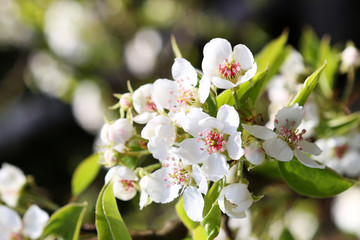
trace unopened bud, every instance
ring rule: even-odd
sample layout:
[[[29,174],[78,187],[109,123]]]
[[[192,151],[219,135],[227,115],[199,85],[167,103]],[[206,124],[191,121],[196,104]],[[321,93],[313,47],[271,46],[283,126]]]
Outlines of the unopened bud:
[[[132,95],[130,93],[126,93],[122,95],[119,102],[120,104],[120,108],[126,111],[127,110],[132,106]]]

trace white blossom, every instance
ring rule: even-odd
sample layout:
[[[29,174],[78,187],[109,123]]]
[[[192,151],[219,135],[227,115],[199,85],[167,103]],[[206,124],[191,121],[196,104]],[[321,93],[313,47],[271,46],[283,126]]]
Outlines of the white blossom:
[[[26,178],[22,170],[17,167],[7,163],[3,163],[1,168],[0,171],[0,193],[2,201],[3,201],[8,205],[14,208],[17,204],[18,199],[20,191],[23,186],[26,182]]]
[[[41,235],[46,224],[48,222],[49,216],[46,212],[41,209],[36,205],[31,205],[25,213],[22,222],[20,217],[17,212],[12,209],[2,205],[0,205],[0,230],[1,228],[0,240],[9,240],[14,238],[16,239],[21,238],[22,235],[31,239],[38,239]]]
[[[121,200],[126,201],[130,200],[131,199],[136,195],[137,191],[136,186],[135,188],[135,183],[138,179],[138,178],[134,172],[130,169],[124,166],[116,166],[111,168],[110,168],[108,172],[105,177],[105,183],[107,183],[111,181],[113,181],[113,190],[115,197],[116,197]]]
[[[257,65],[251,52],[245,45],[239,44],[235,46],[233,52],[230,44],[227,40],[220,38],[215,38],[206,44],[203,51],[204,57],[202,63],[202,67],[204,75],[201,81],[206,82],[211,81],[217,88],[226,89],[233,88],[251,79],[255,74],[257,70]]]
[[[251,195],[247,188],[247,185],[242,183],[235,183],[224,187],[221,191],[219,195],[218,202],[220,208],[222,212],[233,218],[246,218],[245,210],[249,208],[253,204],[253,200]]]
[[[303,108],[295,104],[290,108],[284,107],[276,114],[274,122],[275,127],[274,131],[262,126],[254,125],[247,125],[243,124],[244,129],[256,137],[265,140],[262,145],[266,153],[270,156],[280,161],[289,161],[293,159],[294,155],[300,162],[306,166],[314,168],[324,168],[325,166],[317,163],[304,153],[315,155],[318,155],[322,152],[317,145],[308,141],[304,140],[302,135],[307,131],[305,130],[299,131],[298,128],[303,118]]]
[[[157,108],[151,97],[151,95],[153,84],[145,84],[134,91],[133,96],[133,105],[135,110],[139,115],[135,116],[133,119],[134,122],[141,124],[145,124],[157,115],[158,115]]]

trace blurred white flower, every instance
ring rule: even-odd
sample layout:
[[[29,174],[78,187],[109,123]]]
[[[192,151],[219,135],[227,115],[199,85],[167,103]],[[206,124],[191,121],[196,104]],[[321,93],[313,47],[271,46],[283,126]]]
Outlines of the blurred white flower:
[[[19,193],[21,189],[26,182],[26,178],[22,170],[17,167],[7,163],[3,163],[1,168],[0,171],[0,193],[2,201],[3,201],[8,205],[14,208],[17,204]]]
[[[49,218],[49,216],[46,212],[41,209],[36,205],[31,205],[25,213],[23,217],[23,222],[17,212],[5,206],[0,205],[0,227],[1,231],[0,240],[21,239],[22,235],[31,239],[38,239],[41,235],[46,224]]]
[[[360,63],[360,56],[359,51],[356,47],[352,45],[348,45],[341,54],[341,60],[342,60],[340,68],[342,72],[346,72],[351,67],[355,67],[359,65]]]
[[[76,120],[82,128],[91,133],[96,133],[100,129],[104,122],[104,116],[106,112],[105,102],[102,100],[102,96],[100,87],[95,83],[91,81],[86,80],[78,83],[73,98],[73,102],[72,108],[74,116]]]
[[[353,187],[335,197],[332,207],[331,211],[333,220],[335,224],[341,231],[354,234],[360,239],[360,217],[359,219],[360,213],[360,191],[359,187]]]
[[[35,82],[38,88],[43,92],[51,96],[62,97],[68,90],[70,86],[72,79],[72,74],[71,69],[63,64],[61,64],[52,57],[51,55],[44,51],[40,51],[35,53],[30,57],[29,68]]]
[[[54,1],[49,7],[46,12],[44,22],[44,30],[50,47],[56,54],[75,64],[81,64],[86,60],[89,50],[84,38],[83,34],[87,24],[92,20],[90,14],[88,14],[79,2],[70,0],[63,0],[59,1]]]
[[[143,77],[147,76],[152,72],[155,67],[157,57],[161,50],[162,44],[162,40],[160,34],[156,31],[152,29],[141,29],[136,33],[135,37],[126,44],[125,51],[125,55],[126,63],[130,71],[134,74],[139,77]]]

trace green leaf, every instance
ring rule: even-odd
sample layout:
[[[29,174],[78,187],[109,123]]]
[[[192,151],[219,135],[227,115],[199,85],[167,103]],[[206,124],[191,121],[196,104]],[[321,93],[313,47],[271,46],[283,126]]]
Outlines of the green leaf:
[[[122,159],[120,160],[122,164],[133,170],[135,169],[140,159],[140,157],[126,156],[120,158]]]
[[[333,119],[329,120],[326,125],[327,125],[328,128],[331,128],[332,134],[342,135],[348,132],[352,129],[353,129],[357,128],[360,124],[360,112],[356,112],[348,115],[343,115]]]
[[[183,203],[183,197],[181,197],[176,205],[176,211],[180,219],[189,230],[193,230],[194,229],[198,226],[199,226],[199,223],[197,222],[192,221],[187,215],[184,208]]]
[[[312,74],[307,78],[299,91],[292,101],[289,105],[290,106],[291,106],[296,103],[297,103],[301,106],[303,106],[305,103],[307,99],[317,84],[319,80],[321,74],[327,64],[326,60],[323,65],[319,68]]]
[[[87,205],[87,201],[83,203],[71,203],[61,208],[54,213],[50,218],[42,234],[41,239],[43,239],[49,235],[53,235],[59,237],[63,239],[74,240],[78,239],[79,237],[80,228],[82,223],[83,217],[85,213]]]
[[[207,239],[207,236],[204,228],[200,225],[194,229],[193,232],[193,240],[202,240]]]
[[[280,172],[282,176],[289,186],[297,192],[303,195],[322,198],[334,196],[344,191],[353,186],[355,182],[345,178],[341,176],[331,169],[327,168],[323,169],[318,169],[306,167],[295,158],[288,162],[278,162]]]
[[[204,198],[205,203],[203,213],[203,217],[205,217],[209,212],[218,198],[219,194],[223,187],[223,183],[222,179],[214,183]]]
[[[98,234],[98,240],[117,240],[119,239],[126,240],[132,239],[123,220],[118,209],[117,205],[116,200],[113,193],[113,184],[109,183],[104,186],[99,195],[96,205],[96,226]]]
[[[309,64],[311,66],[316,67],[316,66],[318,59],[318,54],[320,42],[319,38],[318,38],[313,30],[309,27],[308,27],[303,30],[303,33],[300,40],[300,51],[304,59],[305,63]]]
[[[177,43],[174,35],[171,35],[171,43],[174,54],[176,58],[182,58],[182,55]]]
[[[88,157],[79,164],[74,173],[72,179],[71,183],[73,196],[76,196],[83,192],[93,181],[96,177],[101,167],[99,163],[99,154],[96,153]]]
[[[218,205],[219,204],[215,204],[204,218],[201,225],[203,226],[205,231],[207,235],[207,238],[208,240],[213,239],[219,234],[221,222],[221,211]]]
[[[289,50],[284,47],[287,41],[288,33],[285,31],[282,35],[265,46],[259,54],[255,58],[257,65],[258,70],[255,76],[251,80],[241,84],[239,89],[237,93],[240,103],[244,103],[249,100],[254,104],[258,98],[263,92],[265,86],[270,78],[275,75],[278,71],[283,62],[286,58],[289,52]],[[219,109],[223,104],[234,105],[234,100],[230,89],[222,92],[217,98],[217,105]]]
[[[290,231],[286,228],[284,228],[279,238],[279,240],[295,240]]]

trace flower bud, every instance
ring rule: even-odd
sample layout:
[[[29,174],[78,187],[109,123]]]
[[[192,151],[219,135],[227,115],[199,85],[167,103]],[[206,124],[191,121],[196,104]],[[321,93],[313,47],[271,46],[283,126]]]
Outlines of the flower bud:
[[[120,105],[120,108],[126,111],[127,110],[131,107],[132,107],[132,95],[130,93],[126,93],[122,95],[119,101]]]

